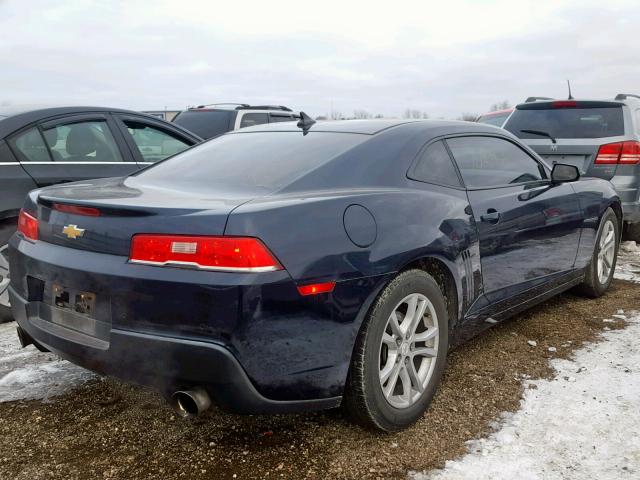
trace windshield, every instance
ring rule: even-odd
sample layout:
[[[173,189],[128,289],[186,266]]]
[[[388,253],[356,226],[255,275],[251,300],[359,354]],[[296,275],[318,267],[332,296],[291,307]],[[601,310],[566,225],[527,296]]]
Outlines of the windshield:
[[[221,135],[232,130],[232,122],[235,118],[235,111],[225,110],[188,110],[179,114],[173,121],[175,123],[205,139]]]
[[[507,122],[504,128],[520,138],[533,139],[540,139],[545,137],[531,133],[522,132],[522,130],[535,130],[545,132],[555,138],[597,138],[619,136],[624,135],[623,111],[621,107],[608,107],[606,108],[561,108],[539,109],[516,109]]]
[[[135,176],[142,181],[147,181],[172,187],[202,189],[207,191],[232,189],[272,191],[287,184],[369,138],[368,135],[326,132],[311,132],[304,136],[301,132],[252,132],[225,135],[213,140],[203,143],[139,173]]]

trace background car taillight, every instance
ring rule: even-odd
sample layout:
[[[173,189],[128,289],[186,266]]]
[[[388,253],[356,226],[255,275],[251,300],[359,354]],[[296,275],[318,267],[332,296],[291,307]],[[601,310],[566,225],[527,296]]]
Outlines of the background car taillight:
[[[18,228],[17,230],[27,238],[31,240],[38,240],[38,220],[33,216],[24,210],[20,210],[18,222]]]
[[[600,146],[595,160],[595,164],[636,164],[640,162],[640,142],[632,141],[626,141],[607,144]]]
[[[196,236],[174,235],[138,234],[132,237],[130,257],[130,262],[164,266],[187,266],[209,270],[248,272],[260,272],[280,270],[284,268],[259,239],[250,237]]]

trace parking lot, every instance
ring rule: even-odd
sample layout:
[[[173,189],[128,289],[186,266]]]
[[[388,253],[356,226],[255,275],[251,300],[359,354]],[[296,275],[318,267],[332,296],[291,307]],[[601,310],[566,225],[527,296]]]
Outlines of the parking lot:
[[[45,397],[45,400],[17,400],[0,403],[0,478],[24,479],[145,478],[404,478],[411,471],[429,471],[465,453],[467,441],[487,435],[503,412],[514,411],[519,407],[525,379],[550,378],[554,375],[549,360],[567,358],[585,342],[595,341],[603,330],[624,328],[625,320],[614,317],[619,311],[632,312],[640,303],[640,289],[632,281],[640,270],[640,252],[623,252],[617,274],[618,278],[607,295],[592,301],[566,293],[489,331],[450,353],[445,379],[430,410],[414,427],[394,435],[373,434],[347,422],[340,410],[304,415],[259,416],[235,416],[213,409],[194,420],[179,419],[156,392],[85,373],[49,354],[36,353],[32,346],[20,353],[11,323],[2,325],[0,341],[3,353],[0,363],[4,376],[0,381],[6,401],[9,390],[22,397]],[[11,363],[12,377],[6,374]]]

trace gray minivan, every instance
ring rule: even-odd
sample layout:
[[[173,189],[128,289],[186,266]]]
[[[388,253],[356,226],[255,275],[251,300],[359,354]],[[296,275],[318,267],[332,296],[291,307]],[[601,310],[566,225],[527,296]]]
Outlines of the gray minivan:
[[[574,165],[579,168],[581,175],[604,178],[612,182],[622,202],[623,207],[625,236],[629,239],[640,241],[640,96],[619,93],[612,101],[588,100],[556,100],[531,102],[518,105],[503,127],[521,139],[547,161]]]

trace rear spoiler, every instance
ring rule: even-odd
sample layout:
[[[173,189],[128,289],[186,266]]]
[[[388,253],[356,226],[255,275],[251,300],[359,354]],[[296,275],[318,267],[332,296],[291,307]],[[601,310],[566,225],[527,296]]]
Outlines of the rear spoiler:
[[[520,104],[515,107],[518,110],[541,110],[558,109],[581,108],[608,108],[623,107],[622,103],[614,101],[597,101],[575,100],[555,100],[553,101],[539,101],[528,103]]]

